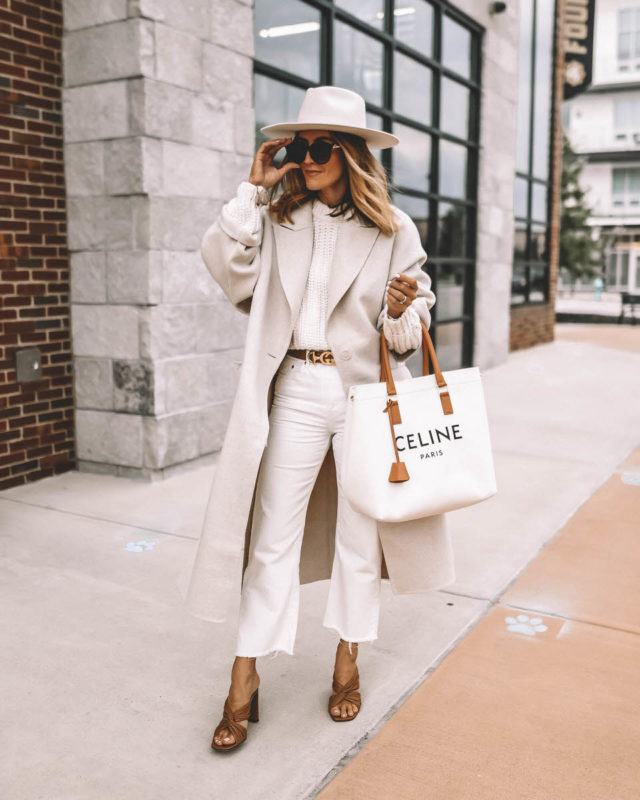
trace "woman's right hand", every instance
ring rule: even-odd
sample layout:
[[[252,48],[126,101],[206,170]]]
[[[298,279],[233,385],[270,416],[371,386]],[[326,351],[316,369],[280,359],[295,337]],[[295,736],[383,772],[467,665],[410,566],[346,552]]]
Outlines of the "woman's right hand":
[[[272,163],[278,151],[292,141],[292,137],[286,137],[273,140],[268,140],[262,143],[256,153],[248,180],[255,185],[263,186],[265,189],[269,189],[280,181],[286,172],[292,169],[300,168],[300,164],[296,162],[288,162],[279,168],[274,167]]]

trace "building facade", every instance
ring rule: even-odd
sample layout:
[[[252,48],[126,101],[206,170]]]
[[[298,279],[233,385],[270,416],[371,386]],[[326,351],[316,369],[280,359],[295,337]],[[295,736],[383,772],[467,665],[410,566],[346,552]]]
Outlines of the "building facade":
[[[594,79],[591,87],[584,93],[563,104],[563,124],[573,149],[583,157],[585,162],[580,178],[580,186],[586,193],[585,200],[593,211],[588,223],[593,229],[593,237],[603,239],[605,246],[605,286],[608,291],[640,292],[640,3],[633,0],[608,0],[596,5],[593,63]]]
[[[288,0],[282,3],[234,0],[70,0],[35,3],[7,0],[0,11],[11,15],[5,35],[29,60],[44,43],[46,14],[63,14],[46,38],[63,56],[39,71],[55,75],[58,150],[66,179],[67,228],[50,233],[63,238],[59,274],[37,278],[35,251],[12,256],[32,260],[24,273],[13,270],[17,297],[29,294],[29,302],[3,318],[4,427],[19,434],[1,438],[0,487],[73,468],[154,479],[214,459],[222,444],[243,351],[246,320],[233,309],[203,265],[199,253],[201,235],[248,174],[264,125],[295,117],[306,87],[330,83],[357,90],[367,101],[368,123],[398,135],[400,146],[375,153],[388,171],[392,201],[412,216],[421,234],[436,297],[431,334],[443,370],[475,365],[483,369],[504,362],[510,350],[549,340],[553,335],[559,179],[559,7],[553,0],[528,0],[504,4],[435,0]],[[22,446],[29,402],[40,402],[55,379],[64,387],[58,401],[76,421],[65,461],[43,464]],[[36,111],[38,101],[19,75],[9,73],[3,85],[10,120]],[[20,327],[56,290],[60,290],[61,329],[29,339],[32,327]],[[41,349],[42,376],[18,377],[15,360],[33,341]],[[66,330],[72,356],[63,378],[44,350]],[[21,220],[19,204],[8,205],[12,247],[32,220]],[[25,123],[8,122],[8,170]],[[8,195],[17,197],[15,180],[8,175]],[[409,364],[418,375],[418,353]]]

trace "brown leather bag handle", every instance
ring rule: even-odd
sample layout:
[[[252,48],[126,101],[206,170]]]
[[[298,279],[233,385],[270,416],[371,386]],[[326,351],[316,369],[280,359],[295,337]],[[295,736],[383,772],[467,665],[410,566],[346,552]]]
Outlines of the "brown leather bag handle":
[[[389,359],[387,342],[383,330],[380,330],[380,360],[381,364],[380,381],[386,383],[388,399],[383,411],[388,414],[392,441],[395,453],[395,460],[392,465],[389,476],[389,482],[402,482],[409,479],[408,471],[404,462],[400,461],[394,429],[395,425],[402,422],[398,401],[390,398],[397,395]],[[433,364],[438,387],[446,387],[447,383],[441,371],[430,335],[424,321],[420,320],[422,335],[422,354],[423,376],[429,375],[429,356]],[[453,410],[449,392],[445,391],[439,393],[444,414],[452,414]]]
[[[429,355],[433,364],[436,378],[436,382],[439,387],[448,386],[442,374],[433,344],[428,330],[423,320],[420,319],[422,338],[422,372],[423,376],[430,374],[429,369]],[[380,330],[380,359],[381,363],[380,382],[387,382],[387,393],[390,395],[395,395],[396,391],[389,360],[388,347],[383,330]]]

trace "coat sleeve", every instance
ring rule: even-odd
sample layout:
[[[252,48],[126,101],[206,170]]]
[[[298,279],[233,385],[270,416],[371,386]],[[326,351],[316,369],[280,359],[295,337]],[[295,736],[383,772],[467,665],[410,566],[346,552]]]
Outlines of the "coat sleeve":
[[[390,350],[398,362],[405,362],[422,344],[421,319],[430,330],[431,322],[430,309],[435,305],[436,297],[431,288],[431,278],[422,268],[428,257],[421,243],[419,232],[412,219],[404,212],[399,212],[399,226],[393,247],[388,276],[388,282],[398,273],[404,273],[416,279],[418,286],[416,298],[397,320],[388,318],[386,298],[386,284],[382,307],[377,323],[377,329],[384,331]],[[403,320],[410,311],[412,316]]]
[[[260,253],[268,200],[265,189],[243,180],[239,185],[235,196],[223,206],[218,217],[205,233],[201,244],[201,254],[206,267],[232,303],[242,313],[249,314],[253,292],[259,276],[261,260]]]

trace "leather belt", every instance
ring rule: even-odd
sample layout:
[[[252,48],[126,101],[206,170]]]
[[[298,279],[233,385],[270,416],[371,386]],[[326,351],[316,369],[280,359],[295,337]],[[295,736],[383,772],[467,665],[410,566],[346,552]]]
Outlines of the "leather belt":
[[[288,349],[287,354],[296,357],[308,360],[312,363],[320,363],[330,365],[335,365],[335,359],[331,350],[297,349]]]

